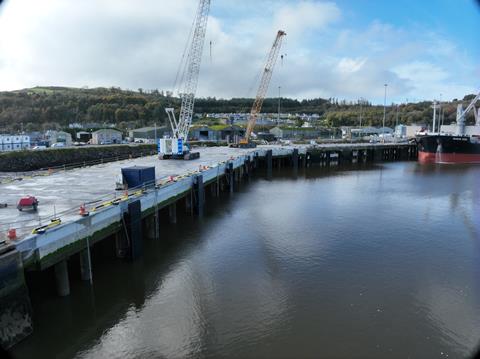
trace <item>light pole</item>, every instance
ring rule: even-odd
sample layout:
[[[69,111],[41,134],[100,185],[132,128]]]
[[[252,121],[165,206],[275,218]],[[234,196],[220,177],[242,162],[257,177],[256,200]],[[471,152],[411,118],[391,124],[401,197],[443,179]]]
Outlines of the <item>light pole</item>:
[[[155,146],[157,146],[158,148],[157,133],[157,126],[155,121],[154,126],[154,136]]]
[[[281,86],[278,86],[278,107],[277,122],[277,126],[280,122],[280,114],[281,98]]]
[[[384,103],[383,120],[382,134],[383,134],[382,142],[385,142],[385,128],[386,110],[386,102],[387,88],[388,84],[384,84]]]
[[[359,125],[360,129],[362,127],[362,123],[363,109],[363,98],[360,98],[360,112],[359,121]]]

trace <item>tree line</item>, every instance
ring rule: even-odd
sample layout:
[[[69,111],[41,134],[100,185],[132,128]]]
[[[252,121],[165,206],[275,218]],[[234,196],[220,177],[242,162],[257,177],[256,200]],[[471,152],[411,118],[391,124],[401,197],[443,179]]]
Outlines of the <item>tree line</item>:
[[[164,107],[180,107],[180,101],[170,93],[156,90],[146,91],[142,89],[135,91],[110,88],[83,89],[58,87],[37,87],[29,89],[7,92],[0,92],[0,132],[37,131],[66,128],[73,123],[83,124],[94,123],[105,126],[114,124],[118,128],[123,130],[156,124],[160,126],[168,122]],[[352,126],[380,126],[383,121],[383,106],[374,105],[366,100],[351,102],[334,98],[324,99],[320,98],[299,100],[287,98],[280,98],[281,113],[302,114],[319,114],[317,125],[329,127]],[[432,122],[432,101],[421,102],[387,106],[386,125],[392,127],[397,123],[407,124],[418,123],[428,124]],[[209,113],[249,113],[254,99],[243,98],[219,99],[210,97],[197,99],[195,105],[195,111],[200,119]],[[455,121],[457,100],[443,104],[441,112],[445,125]],[[278,112],[279,98],[266,98],[261,112],[274,113]],[[467,95],[461,101],[466,105],[475,95]],[[474,117],[471,112],[467,118],[468,123],[474,123]]]

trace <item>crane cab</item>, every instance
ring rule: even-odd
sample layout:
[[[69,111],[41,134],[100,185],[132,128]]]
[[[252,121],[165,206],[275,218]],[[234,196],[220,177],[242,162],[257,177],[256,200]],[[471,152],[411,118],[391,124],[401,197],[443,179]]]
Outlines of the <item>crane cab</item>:
[[[163,160],[164,159],[190,160],[196,159],[200,157],[200,152],[191,152],[188,145],[183,142],[183,139],[179,138],[161,138],[158,143],[158,149],[159,159]]]

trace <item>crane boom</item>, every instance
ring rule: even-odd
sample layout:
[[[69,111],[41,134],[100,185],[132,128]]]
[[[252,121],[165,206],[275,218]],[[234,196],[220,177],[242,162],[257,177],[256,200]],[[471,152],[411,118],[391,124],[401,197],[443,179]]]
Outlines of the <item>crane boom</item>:
[[[198,81],[206,31],[211,0],[199,0],[199,4],[197,9],[191,41],[182,76],[182,82],[179,87],[180,91],[179,95],[181,99],[181,106],[178,121],[176,117],[174,108],[165,108],[172,131],[172,136],[173,140],[178,140],[187,141],[188,134],[192,121],[195,97]],[[180,155],[182,151],[182,146],[180,146]],[[162,141],[159,146],[162,147]]]
[[[478,123],[479,122],[477,117],[478,115],[475,108],[476,103],[480,100],[480,94],[479,92],[476,96],[467,107],[464,111],[463,108],[462,104],[457,105],[457,120],[456,118],[457,126],[457,135],[464,135],[465,131],[465,117],[468,112],[473,109],[475,113],[476,117],[476,123]]]
[[[464,112],[463,110],[462,116],[465,116],[473,107],[474,109],[475,104],[480,100],[480,93],[478,93],[474,99],[471,102],[465,110]]]
[[[274,42],[267,59],[266,65],[265,65],[261,80],[260,85],[257,92],[256,98],[252,107],[248,120],[247,130],[246,130],[244,142],[248,143],[252,132],[256,122],[257,117],[261,110],[270,82],[276,62],[281,46],[283,37],[286,35],[286,32],[279,30],[277,34]]]

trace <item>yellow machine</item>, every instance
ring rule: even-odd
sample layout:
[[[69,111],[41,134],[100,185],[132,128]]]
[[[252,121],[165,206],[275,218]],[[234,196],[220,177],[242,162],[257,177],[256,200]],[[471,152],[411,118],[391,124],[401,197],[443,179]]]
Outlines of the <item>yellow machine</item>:
[[[236,143],[230,145],[231,147],[244,148],[252,148],[257,147],[255,143],[251,142],[251,137],[256,121],[257,117],[260,112],[268,89],[275,65],[281,46],[283,37],[286,35],[286,32],[279,30],[269,54],[264,69],[256,97],[249,116],[245,136]]]

